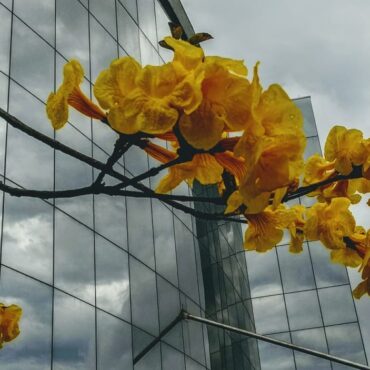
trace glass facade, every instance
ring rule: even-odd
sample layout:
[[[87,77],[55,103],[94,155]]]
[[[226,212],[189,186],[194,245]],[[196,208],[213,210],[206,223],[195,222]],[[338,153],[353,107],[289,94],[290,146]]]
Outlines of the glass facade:
[[[340,265],[330,263],[328,251],[318,242],[305,242],[303,253],[296,255],[290,254],[288,250],[289,239],[287,235],[279,246],[266,254],[261,254],[251,251],[245,252],[256,329],[258,333],[331,354],[361,363],[367,363],[362,336],[354,303],[351,293],[351,288],[346,268]],[[349,369],[349,367],[332,363],[328,361],[265,343],[259,342],[258,346],[262,370],[317,369]],[[321,153],[320,146],[310,97],[294,100],[304,114],[304,126],[307,138],[306,158],[315,153]],[[306,206],[313,205],[313,200],[308,196],[296,201]]]
[[[240,224],[220,221],[207,221],[196,219],[197,234],[199,242],[204,283],[205,299],[205,313],[207,318],[229,325],[255,332],[254,318],[248,279],[246,261],[244,256],[243,237]],[[254,370],[260,368],[257,344],[256,340],[238,335],[213,327],[208,326],[208,331],[211,367],[218,370],[229,369]],[[205,187],[196,182],[193,190],[196,195],[218,197],[218,190],[212,186]],[[208,212],[222,212],[223,208],[203,204],[195,204],[196,209]]]
[[[22,305],[21,334],[17,340],[0,351],[0,367],[5,370],[130,369],[202,370],[210,368],[207,329],[198,323],[186,322],[179,324],[156,346],[134,366],[133,358],[177,316],[181,308],[197,315],[204,315],[204,296],[202,272],[194,221],[190,216],[176,212],[162,203],[145,199],[128,199],[89,195],[72,199],[60,199],[53,201],[12,197],[0,194],[1,246],[0,303]],[[101,161],[105,161],[112,150],[116,137],[110,129],[71,110],[70,124],[55,134],[45,116],[45,102],[49,93],[60,84],[63,64],[69,59],[75,58],[81,61],[85,71],[84,92],[91,96],[92,84],[99,72],[118,56],[132,55],[145,64],[158,64],[172,55],[158,48],[158,41],[168,34],[168,15],[157,0],[0,0],[0,106],[41,132]],[[66,189],[89,185],[97,174],[88,166],[47,147],[0,121],[0,160],[1,180],[9,184],[41,189]],[[147,169],[152,163],[143,152],[132,150],[114,168],[129,176]],[[189,193],[188,187],[181,187],[179,193]],[[157,178],[145,182],[154,187]]]
[[[328,263],[327,251],[314,243],[306,243],[304,252],[297,256],[288,255],[286,241],[270,253],[262,255],[243,251],[242,230],[238,224],[202,221],[172,209],[160,202],[146,199],[120,199],[102,195],[87,195],[72,199],[59,199],[52,201],[13,197],[0,193],[0,302],[19,304],[23,309],[20,338],[0,351],[1,370],[79,369],[191,370],[212,369],[340,369],[328,362],[191,322],[183,322],[174,328],[145,356],[134,366],[133,360],[178,314],[181,309],[221,322],[362,362],[366,361],[346,269]],[[158,48],[158,41],[168,34],[168,15],[186,23],[185,31],[192,32],[182,8],[174,9],[177,1],[143,0],[0,0],[0,106],[38,130],[89,156],[105,162],[117,137],[110,129],[71,110],[69,125],[55,133],[45,117],[45,104],[48,94],[60,84],[62,68],[67,59],[76,58],[84,65],[85,77],[83,91],[92,97],[92,84],[101,70],[107,67],[112,59],[130,54],[145,64],[159,64],[172,56],[167,50]],[[0,118],[0,178],[8,184],[30,188],[57,190],[88,186],[98,174],[90,167],[44,145],[9,126]],[[146,170],[155,163],[139,150],[131,149],[114,168],[130,177]],[[309,154],[320,150],[310,100],[306,98],[295,101],[304,112]],[[195,193],[214,195],[214,189],[195,186]],[[175,193],[190,195],[188,187],[182,184]],[[154,187],[159,179],[155,176],[144,184]],[[195,208],[211,207],[202,203]],[[306,197],[301,203],[310,204]]]

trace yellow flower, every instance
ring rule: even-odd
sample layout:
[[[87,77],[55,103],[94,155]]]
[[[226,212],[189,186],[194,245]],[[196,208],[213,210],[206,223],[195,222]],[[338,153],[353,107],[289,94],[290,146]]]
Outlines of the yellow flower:
[[[216,63],[223,66],[232,73],[242,76],[247,76],[248,71],[246,66],[245,65],[243,60],[235,60],[233,59],[216,56],[209,56],[205,57],[205,62],[208,63]]]
[[[50,94],[47,100],[46,111],[48,117],[52,124],[53,128],[57,130],[63,127],[68,120],[68,105],[70,105],[82,113],[92,118],[103,120],[105,117],[105,113],[95,104],[86,97],[82,92],[79,86],[83,80],[84,71],[80,63],[76,60],[72,60],[65,64],[63,72],[64,76],[62,85],[58,89],[56,93],[50,93]]]
[[[353,179],[349,180],[349,185],[350,191],[354,193],[354,192],[358,191],[358,192],[363,194],[370,193],[370,179],[364,178],[360,178],[358,179]]]
[[[252,105],[255,100],[259,90],[258,75],[257,66],[255,69],[253,82],[251,83],[245,78],[232,72],[235,71],[243,72],[241,61],[235,61],[212,57],[207,59],[198,69],[205,71],[201,86],[203,101],[199,108],[191,114],[186,113],[180,117],[179,126],[182,134],[188,143],[195,148],[208,150],[217,144],[222,139],[222,134],[225,129],[234,131],[243,130],[251,119],[251,113]]]
[[[304,171],[304,179],[303,181],[304,185],[308,185],[323,181],[331,177],[334,173],[335,161],[328,161],[322,157],[318,154],[314,154],[314,155],[308,158],[305,164]]]
[[[129,93],[136,88],[136,78],[141,70],[140,64],[132,57],[125,57],[114,60],[111,64],[109,68],[100,72],[94,86],[94,94],[99,103],[104,109],[109,110],[108,121],[112,128],[119,132],[128,134],[137,132],[139,130],[136,126],[131,126],[126,122],[124,114],[125,100]]]
[[[363,143],[365,150],[365,159],[363,165],[363,175],[366,179],[370,180],[370,138],[365,140],[364,139]]]
[[[267,207],[263,212],[256,214],[246,214],[245,216],[248,221],[248,227],[245,233],[244,246],[246,250],[255,250],[258,252],[265,252],[273,248],[282,240],[283,234],[283,229],[287,228],[294,220],[295,216],[293,212],[287,209],[281,204],[277,209],[271,206]]]
[[[203,185],[214,184],[218,183],[222,181],[222,176],[223,168],[212,155],[204,153],[206,154],[196,154],[191,161],[176,165],[169,168],[169,172],[160,182],[155,191],[158,193],[167,193],[179,185],[183,181],[187,181],[191,186],[195,178]]]
[[[243,197],[248,213],[258,213],[265,208],[273,191],[286,187],[296,182],[303,169],[303,154],[306,142],[302,127],[303,123],[302,114],[285,92],[279,85],[272,85],[262,94],[258,104],[253,111],[254,126],[246,128],[242,137],[234,148],[234,153],[245,158],[246,162],[246,176],[240,187],[240,191]]]
[[[349,130],[342,126],[334,126],[329,133],[325,145],[325,158],[330,161],[335,161],[335,169],[340,173],[346,175],[352,171],[354,165],[360,165],[364,163],[365,159],[365,148],[363,144],[363,136],[361,131],[354,129],[349,129]]]
[[[0,303],[0,348],[2,348],[4,342],[9,342],[13,340],[18,336],[20,332],[19,327],[19,321],[22,313],[22,309],[16,305],[5,306],[4,304]]]
[[[319,188],[307,195],[312,196],[316,196],[320,202],[324,202],[336,197],[346,197],[354,204],[358,203],[361,199],[360,195],[355,193],[358,191],[361,192],[366,188],[366,179],[352,179],[350,180],[344,180],[338,181],[319,187]],[[335,161],[328,161],[316,153],[308,159],[305,165],[304,178],[303,183],[306,185],[314,184],[331,178],[336,175],[335,168]]]
[[[169,46],[173,48],[174,52],[174,57],[173,62],[174,60],[176,66],[179,67],[178,64],[185,70],[181,73],[186,73],[185,71],[195,70],[203,60],[204,56],[203,50],[199,47],[193,45],[186,41],[180,40],[175,39],[171,37],[165,37],[164,40]]]
[[[330,204],[322,203],[317,203],[307,210],[307,215],[306,219],[305,232],[306,237],[310,240],[320,240],[328,249],[334,249],[347,248],[343,238],[351,236],[355,229],[355,221],[353,215],[349,210],[350,200],[346,198],[333,198]]]
[[[239,191],[235,191],[228,197],[227,202],[227,207],[224,213],[229,213],[233,212],[239,208],[243,203],[243,199]]]
[[[112,61],[109,68],[101,71],[94,85],[94,94],[102,108],[109,110],[117,106],[122,105],[126,96],[136,87],[135,80],[141,69],[140,65],[133,57],[124,57]]]
[[[362,264],[362,259],[356,251],[352,249],[348,248],[342,248],[340,249],[332,250],[331,253],[331,260],[333,263],[337,263],[350,267],[356,267]]]
[[[143,69],[132,57],[125,57],[112,62],[109,69],[102,71],[98,77],[94,89],[94,94],[103,108],[109,109],[108,120],[110,124],[116,131],[127,134],[132,134],[140,131],[151,134],[163,134],[171,130],[179,118],[179,110],[190,113],[198,107],[202,98],[200,87],[202,79],[202,73],[191,73],[180,76],[173,63],[168,63],[161,66],[147,66]]]
[[[353,291],[353,295],[356,299],[360,299],[364,294],[366,294],[370,295],[370,266],[366,265],[364,269],[363,268],[362,277],[363,281],[360,283],[358,285]]]
[[[303,251],[302,247],[304,239],[304,231],[305,221],[303,217],[306,210],[304,206],[300,205],[296,205],[291,208],[291,212],[292,211],[295,217],[289,225],[288,229],[290,233],[291,238],[289,248],[290,253],[299,253]]]
[[[303,167],[302,153],[304,148],[304,138],[291,135],[282,135],[278,137],[271,137],[263,136],[257,139],[250,147],[249,157],[245,157],[246,161],[246,175],[240,186],[240,191],[244,199],[244,203],[247,207],[247,213],[258,213],[265,208],[272,192],[288,186],[295,181],[302,171]]]

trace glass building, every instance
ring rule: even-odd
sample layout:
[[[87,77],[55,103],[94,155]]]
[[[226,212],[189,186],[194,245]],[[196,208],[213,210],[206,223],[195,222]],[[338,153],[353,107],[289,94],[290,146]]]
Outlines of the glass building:
[[[159,202],[146,199],[128,199],[89,195],[77,198],[48,201],[26,198],[16,198],[1,194],[1,256],[0,303],[22,305],[21,336],[0,351],[0,368],[5,370],[82,369],[161,369],[198,370],[210,368],[208,336],[206,328],[195,322],[181,322],[167,336],[133,367],[133,358],[177,316],[182,308],[196,315],[204,315],[204,297],[202,271],[194,221],[189,215],[176,212]],[[69,125],[55,134],[45,116],[45,102],[48,96],[61,82],[62,67],[68,59],[75,58],[81,61],[85,71],[84,92],[91,97],[91,81],[118,56],[132,55],[144,64],[158,64],[172,55],[158,49],[158,40],[169,34],[167,20],[180,21],[188,33],[193,32],[179,1],[127,0],[0,0],[0,106],[39,131],[89,156],[105,162],[112,150],[116,137],[110,129],[71,110]],[[48,147],[0,121],[0,164],[2,180],[11,185],[37,189],[69,189],[91,184],[97,173],[90,167]],[[147,169],[152,164],[142,152],[132,149],[114,169],[130,176]],[[153,178],[145,184],[153,186],[158,179]],[[181,187],[179,193],[189,193],[188,187]]]
[[[245,252],[247,262],[248,272],[256,330],[259,333],[309,348],[328,353],[360,363],[367,363],[361,331],[358,322],[358,318],[351,292],[351,288],[346,267],[329,262],[329,253],[320,242],[305,242],[303,253],[295,255],[289,253],[289,238],[287,234],[281,244],[268,253],[260,254],[253,252]],[[315,369],[350,369],[344,365],[332,364],[328,361],[265,343],[259,342],[259,352],[262,370]],[[304,126],[307,138],[306,158],[321,151],[310,96],[294,100],[304,115]],[[313,200],[307,196],[297,201],[306,206],[313,205]]]
[[[329,363],[251,340],[193,322],[183,322],[172,329],[150,352],[133,366],[133,360],[178,314],[181,309],[225,323],[351,358],[365,362],[362,342],[345,269],[329,264],[324,248],[306,243],[304,254],[288,257],[286,244],[264,255],[243,251],[242,231],[239,225],[196,220],[157,201],[92,195],[51,201],[12,197],[0,193],[0,302],[19,304],[23,309],[20,338],[0,351],[0,367],[5,370],[160,369],[169,370],[234,369],[332,369]],[[85,70],[84,92],[91,96],[93,82],[100,71],[118,56],[132,55],[144,64],[159,64],[171,57],[171,53],[158,47],[158,41],[168,34],[168,19],[181,24],[189,36],[193,31],[179,0],[0,0],[0,106],[39,131],[89,156],[105,162],[112,150],[116,137],[110,129],[71,110],[69,125],[55,134],[45,116],[45,102],[49,93],[60,84],[63,64],[72,57],[80,60]],[[89,185],[98,174],[90,167],[44,145],[9,126],[0,118],[0,180],[14,186],[50,190],[70,189]],[[114,168],[130,177],[155,165],[147,156],[132,148]],[[310,151],[319,151],[316,129],[309,99],[296,100],[304,112]],[[196,187],[194,192],[213,195],[214,189]],[[188,195],[190,190],[184,184],[175,192]],[[154,187],[159,178],[152,178],[144,184]],[[340,304],[343,308],[338,312],[332,308]],[[211,207],[205,204],[194,207]]]

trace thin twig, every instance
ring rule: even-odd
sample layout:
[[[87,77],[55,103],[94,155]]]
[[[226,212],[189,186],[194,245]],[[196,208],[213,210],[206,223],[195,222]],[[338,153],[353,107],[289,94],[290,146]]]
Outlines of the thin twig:
[[[328,185],[340,181],[359,178],[363,177],[362,172],[362,166],[354,166],[353,170],[350,174],[346,175],[341,175],[339,174],[335,176],[313,184],[299,188],[295,191],[291,193],[287,193],[283,198],[282,202],[286,202],[300,197],[308,194],[314,191],[323,186]]]
[[[120,135],[120,136],[117,140],[114,146],[114,149],[111,155],[108,159],[106,163],[106,168],[100,172],[95,181],[94,184],[101,184],[105,175],[107,171],[112,169],[114,165],[122,156],[133,144],[134,143],[129,142],[125,136]]]
[[[184,158],[180,156],[173,160],[152,168],[145,172],[139,175],[132,178],[129,178],[127,181],[120,184],[116,185],[116,188],[122,188],[127,187],[146,179],[155,176],[165,169],[181,163],[188,162],[189,160],[188,158]]]

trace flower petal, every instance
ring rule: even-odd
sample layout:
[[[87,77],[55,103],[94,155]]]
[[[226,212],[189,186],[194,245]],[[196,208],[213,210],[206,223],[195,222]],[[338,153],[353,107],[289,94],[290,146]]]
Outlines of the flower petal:
[[[115,105],[120,103],[125,96],[129,94],[135,87],[135,79],[141,69],[140,64],[131,57],[122,57],[124,58],[117,59],[112,62],[109,68],[101,71],[95,83],[94,90],[94,94],[102,108],[107,109],[113,108]]]
[[[224,127],[224,122],[206,105],[203,105],[190,115],[183,114],[180,118],[179,122],[179,126],[181,133],[189,144],[195,148],[207,150],[213,147],[221,140]]]

